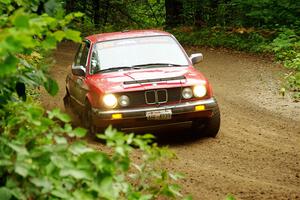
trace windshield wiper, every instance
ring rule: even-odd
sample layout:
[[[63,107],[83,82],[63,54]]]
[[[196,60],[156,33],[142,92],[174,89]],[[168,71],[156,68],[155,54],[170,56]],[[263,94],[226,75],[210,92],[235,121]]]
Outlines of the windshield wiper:
[[[188,66],[186,65],[174,64],[170,63],[149,63],[145,64],[141,64],[131,66],[133,67],[146,67],[161,66],[171,67],[175,67]]]
[[[131,67],[127,66],[122,66],[120,67],[115,67],[99,70],[98,69],[95,73],[94,71],[94,75],[96,73],[108,72],[122,70],[138,69],[140,69],[140,67],[134,66],[129,66]]]

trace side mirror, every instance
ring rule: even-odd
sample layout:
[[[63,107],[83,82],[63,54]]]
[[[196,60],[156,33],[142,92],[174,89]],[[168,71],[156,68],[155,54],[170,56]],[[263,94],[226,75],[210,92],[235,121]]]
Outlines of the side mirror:
[[[80,65],[81,66],[72,66],[72,74],[78,76],[85,76],[86,71],[84,67]]]
[[[201,53],[195,53],[197,54],[192,54],[190,57],[190,59],[192,63],[192,64],[196,64],[203,60],[203,54]]]

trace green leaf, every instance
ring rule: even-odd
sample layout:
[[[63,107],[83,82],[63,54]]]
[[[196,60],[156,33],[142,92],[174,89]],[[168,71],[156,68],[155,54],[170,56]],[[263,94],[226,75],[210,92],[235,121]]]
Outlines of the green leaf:
[[[46,82],[45,81],[44,86],[47,91],[50,95],[55,96],[57,93],[59,89],[57,82],[51,78],[48,78]]]
[[[173,194],[177,196],[181,196],[180,191],[179,193],[180,189],[180,186],[176,184],[171,184],[173,185],[169,185],[169,189]]]
[[[61,199],[72,199],[69,193],[70,192],[65,189],[61,188],[58,189],[54,190],[51,191],[51,193],[52,195]]]
[[[154,139],[156,137],[151,134],[145,134],[141,136],[143,137],[141,138],[146,139]]]
[[[54,31],[54,36],[56,39],[56,40],[60,42],[65,36],[65,32],[64,32],[60,30],[55,32]]]
[[[12,161],[8,160],[0,160],[0,167],[6,166],[4,167],[11,166],[13,164]]]
[[[85,136],[87,132],[87,130],[83,128],[79,127],[77,128],[76,128],[72,131],[75,136],[80,138]]]
[[[98,190],[102,192],[101,195],[103,197],[109,199],[116,199],[114,198],[113,198],[115,194],[114,195],[113,184],[113,180],[111,176],[106,176],[101,179],[100,184]]]
[[[32,178],[31,177],[30,182],[32,182],[35,186],[43,188],[44,192],[47,192],[51,191],[52,187],[52,185],[50,181],[46,178],[45,177],[43,178]]]
[[[14,19],[13,20],[13,25],[14,25],[18,28],[28,28],[29,26],[29,17],[30,16],[26,15],[20,11],[17,11],[17,13]]]
[[[62,153],[58,155],[52,155],[51,158],[52,163],[57,167],[61,169],[67,168],[71,168],[75,167],[73,165],[73,163],[72,163],[68,160],[67,159],[63,153]]]
[[[52,49],[56,48],[57,42],[57,40],[55,36],[47,36],[47,38],[42,42],[42,46],[46,49]]]
[[[91,180],[91,176],[88,172],[84,170],[74,169],[69,169],[65,168],[67,169],[62,169],[60,172],[60,176],[64,177],[68,177],[69,176],[74,178],[78,180],[82,179],[86,179]]]
[[[66,37],[66,38],[75,42],[81,42],[80,32],[79,31],[75,31],[70,29],[68,29],[65,31]]]
[[[84,16],[84,13],[79,12],[75,12],[74,15],[74,17],[80,17]]]
[[[1,187],[0,190],[0,199],[3,200],[10,200],[12,196],[10,192],[10,190],[5,187]]]
[[[75,142],[77,143],[73,143],[70,148],[70,151],[75,155],[79,155],[84,154],[89,152],[93,152],[94,150],[91,148],[87,147],[84,143],[80,142]]]
[[[62,121],[63,122],[67,123],[71,121],[71,119],[69,115],[65,113],[61,112],[59,108],[56,108],[51,111],[49,111],[47,112],[50,119],[56,118]]]
[[[72,126],[69,124],[65,124],[64,127],[64,131],[69,132],[73,131],[72,130]]]
[[[19,162],[18,161],[15,165],[15,172],[21,176],[23,177],[27,177],[27,176],[29,172],[28,166],[26,164]]]
[[[106,154],[96,151],[92,152],[90,152],[85,154],[84,156],[90,160],[90,162],[94,164],[97,168],[102,170],[103,168],[107,168],[108,166],[108,168],[112,167],[113,163],[112,162],[108,157]]]
[[[55,136],[54,138],[56,143],[59,144],[67,144],[68,143],[66,138],[64,137]]]
[[[73,194],[73,197],[74,195],[75,199],[82,200],[93,200],[96,198],[88,191],[83,189],[83,190],[76,189]]]
[[[41,122],[42,121],[40,121],[43,116],[44,112],[44,109],[40,107],[33,107],[35,106],[28,108],[27,112],[29,113],[32,119],[40,120],[39,121],[38,125],[39,124],[40,126]]]
[[[236,200],[233,195],[229,194],[228,196],[227,194],[226,200]]]
[[[170,178],[176,181],[180,179],[184,178],[184,175],[179,173],[174,174],[170,173],[169,174]]]
[[[8,187],[11,188],[10,191],[10,192],[13,197],[10,199],[26,199],[26,198],[22,190],[16,185],[13,186],[15,187]]]
[[[149,200],[153,199],[153,195],[151,194],[145,194],[147,195],[143,195],[138,199],[141,200]]]
[[[20,155],[29,155],[29,154],[26,148],[23,146],[11,143],[8,143],[8,146]]]
[[[183,199],[184,200],[193,200],[192,196],[188,196]]]
[[[0,59],[0,77],[3,76],[7,75],[11,75],[12,73],[16,72],[17,68],[17,65],[19,61],[15,56],[11,55],[10,55],[6,57],[3,62]]]
[[[115,148],[116,153],[117,153],[122,156],[125,156],[126,155],[126,151],[125,148],[124,148],[120,146],[119,146]]]
[[[11,2],[11,0],[0,0],[0,2],[6,4],[10,4]]]

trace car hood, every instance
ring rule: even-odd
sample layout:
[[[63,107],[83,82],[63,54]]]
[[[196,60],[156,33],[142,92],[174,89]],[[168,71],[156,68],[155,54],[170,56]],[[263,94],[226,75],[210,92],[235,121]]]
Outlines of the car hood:
[[[152,89],[162,88],[177,87],[199,84],[203,83],[207,81],[203,75],[192,67],[191,66],[187,67],[173,67],[153,68],[122,71],[91,75],[87,79],[89,86],[95,89],[99,90],[104,93],[108,93],[132,91]]]

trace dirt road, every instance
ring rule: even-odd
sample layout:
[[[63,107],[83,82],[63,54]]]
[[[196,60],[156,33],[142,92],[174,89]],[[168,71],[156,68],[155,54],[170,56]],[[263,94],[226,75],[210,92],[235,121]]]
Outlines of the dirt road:
[[[193,194],[195,200],[204,199],[224,199],[228,193],[234,194],[237,199],[300,199],[300,103],[294,103],[287,97],[283,98],[278,95],[279,82],[280,76],[284,72],[282,68],[272,63],[270,59],[255,55],[225,50],[201,49],[189,48],[190,52],[203,52],[205,60],[196,67],[208,77],[213,86],[214,91],[220,105],[222,121],[220,133],[216,139],[206,138],[195,139],[190,137],[184,128],[165,131],[160,131],[158,142],[167,145],[176,152],[178,158],[172,165],[172,169],[185,173],[186,177],[183,182],[184,192]],[[56,64],[52,69],[53,76],[58,82],[61,89],[58,95],[53,98],[43,93],[42,98],[43,105],[47,108],[62,107],[62,98],[64,94],[64,82],[67,71],[67,67],[72,61],[76,49],[74,44],[65,43],[55,52]]]

